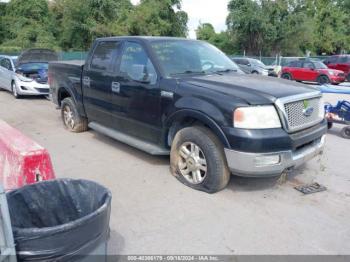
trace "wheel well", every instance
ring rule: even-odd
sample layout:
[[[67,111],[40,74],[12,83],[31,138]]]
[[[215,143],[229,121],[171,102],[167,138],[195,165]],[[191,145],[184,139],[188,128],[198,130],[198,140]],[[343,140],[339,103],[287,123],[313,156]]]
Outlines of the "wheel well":
[[[60,88],[58,92],[58,103],[60,107],[61,105],[61,103],[65,98],[70,97],[71,97],[70,93],[64,88]]]
[[[184,128],[192,126],[200,126],[205,127],[209,129],[211,129],[208,125],[197,119],[193,117],[186,117],[179,120],[175,120],[177,121],[173,122],[167,133],[167,144],[170,148],[174,138],[178,131]]]

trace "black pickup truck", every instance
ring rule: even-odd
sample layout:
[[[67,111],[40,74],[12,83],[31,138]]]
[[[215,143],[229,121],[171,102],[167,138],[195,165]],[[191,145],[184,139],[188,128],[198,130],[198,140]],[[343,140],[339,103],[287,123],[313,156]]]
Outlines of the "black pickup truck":
[[[94,44],[85,62],[54,62],[49,64],[49,81],[53,102],[60,108],[64,124],[67,129],[74,132],[87,131],[89,127],[99,132],[154,155],[170,155],[172,173],[183,183],[193,188],[211,193],[221,190],[227,185],[231,173],[243,176],[258,177],[275,176],[300,165],[322,152],[325,140],[327,125],[325,120],[321,92],[305,85],[280,79],[242,74],[236,65],[225,54],[206,42],[175,38],[149,37],[113,37],[97,39]]]

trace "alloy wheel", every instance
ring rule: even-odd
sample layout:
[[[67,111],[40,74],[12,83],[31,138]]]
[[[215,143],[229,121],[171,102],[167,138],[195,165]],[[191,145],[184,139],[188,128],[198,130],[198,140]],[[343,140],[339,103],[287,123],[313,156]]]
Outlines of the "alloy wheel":
[[[178,167],[181,174],[189,183],[194,184],[199,184],[203,182],[207,175],[207,162],[204,154],[200,147],[194,143],[190,142],[186,142],[180,146],[179,151],[179,156]]]
[[[12,92],[14,97],[17,98],[18,96],[16,85],[13,81],[12,86]]]
[[[75,125],[74,116],[74,114],[70,107],[67,105],[65,105],[63,111],[63,116],[65,125],[70,128],[73,129]]]

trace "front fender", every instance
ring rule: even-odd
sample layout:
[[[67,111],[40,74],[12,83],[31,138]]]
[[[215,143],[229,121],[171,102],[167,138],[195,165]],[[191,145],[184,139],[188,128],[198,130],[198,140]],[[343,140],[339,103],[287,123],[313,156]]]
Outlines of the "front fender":
[[[217,136],[222,143],[223,143],[224,147],[230,149],[230,145],[226,137],[226,136],[218,124],[210,117],[204,113],[196,110],[190,109],[182,109],[178,111],[169,116],[165,123],[167,130],[176,122],[180,122],[184,119],[189,117],[197,120],[209,127],[213,133]]]

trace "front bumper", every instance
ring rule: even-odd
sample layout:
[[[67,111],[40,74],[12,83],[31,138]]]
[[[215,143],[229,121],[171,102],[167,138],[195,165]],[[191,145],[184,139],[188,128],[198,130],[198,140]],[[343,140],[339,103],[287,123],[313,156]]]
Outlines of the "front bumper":
[[[277,152],[261,153],[249,153],[226,149],[225,150],[226,157],[229,168],[233,174],[249,177],[262,177],[275,176],[280,174],[284,171],[290,169],[295,168],[303,164],[309,160],[320,154],[323,150],[325,142],[325,134],[323,136],[300,148],[293,151],[293,150]],[[264,158],[265,159],[270,162],[270,164],[263,165]],[[277,159],[277,163],[271,163],[272,159]]]
[[[330,79],[331,83],[341,83],[345,82],[346,79],[344,75],[343,77],[337,76],[331,76]]]
[[[16,83],[17,89],[17,93],[20,95],[49,95],[49,85],[47,84],[42,84],[35,81],[29,82],[28,82],[17,80]]]

